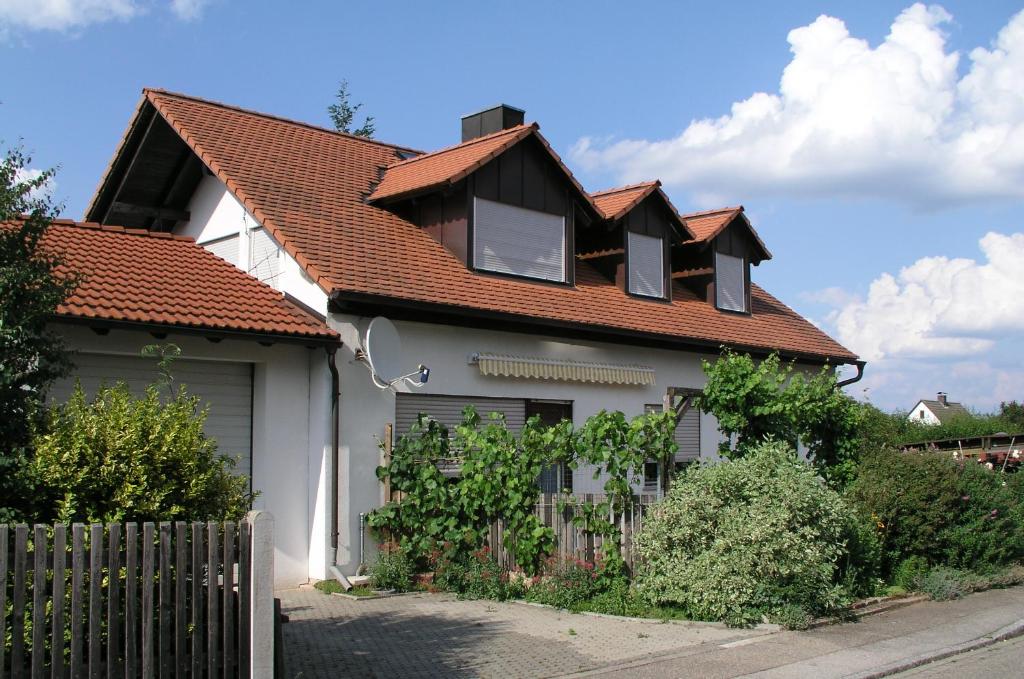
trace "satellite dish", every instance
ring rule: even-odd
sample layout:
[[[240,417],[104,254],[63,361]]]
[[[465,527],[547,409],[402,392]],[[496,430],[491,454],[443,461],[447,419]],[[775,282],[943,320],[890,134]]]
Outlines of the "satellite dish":
[[[384,317],[379,316],[372,319],[367,327],[363,343],[363,350],[372,373],[383,382],[388,383],[401,377],[402,350],[400,337],[397,329],[391,321]]]

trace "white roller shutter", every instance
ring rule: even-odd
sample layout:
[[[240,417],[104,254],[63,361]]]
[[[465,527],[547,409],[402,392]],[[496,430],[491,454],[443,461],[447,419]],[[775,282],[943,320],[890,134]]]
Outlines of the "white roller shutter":
[[[199,397],[201,407],[208,407],[208,415],[204,427],[205,434],[218,442],[218,453],[239,459],[235,472],[249,476],[251,468],[252,407],[252,367],[250,363],[179,359],[174,361],[172,371],[176,385],[185,385],[189,394]],[[132,356],[80,353],[72,357],[76,366],[72,375],[57,382],[51,387],[48,398],[51,403],[64,403],[71,396],[76,380],[80,380],[87,397],[93,397],[101,384],[111,385],[123,380],[135,394],[142,395],[149,384],[158,376],[155,359]]]
[[[664,298],[664,251],[663,242],[661,238],[628,232],[629,289],[630,293],[644,296]]]
[[[565,222],[563,217],[475,197],[473,234],[474,246],[474,266],[480,269],[560,282],[565,281]]]
[[[743,258],[733,256],[717,252],[715,259],[715,280],[716,304],[718,308],[733,311],[746,311],[746,285],[745,262]]]
[[[396,395],[396,409],[394,435],[396,439],[409,431],[420,413],[425,413],[452,430],[462,422],[462,409],[468,405],[473,405],[484,421],[490,412],[499,412],[505,415],[509,429],[517,434],[525,424],[526,416],[525,400],[496,398],[400,393]]]
[[[216,255],[236,266],[239,266],[240,254],[240,237],[236,234],[200,244],[206,249]]]

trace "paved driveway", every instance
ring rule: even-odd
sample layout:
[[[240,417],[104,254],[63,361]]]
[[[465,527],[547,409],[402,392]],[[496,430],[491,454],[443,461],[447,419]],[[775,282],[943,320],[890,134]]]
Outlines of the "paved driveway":
[[[460,601],[450,595],[418,594],[367,601],[354,601],[306,588],[279,592],[284,610],[291,620],[283,628],[289,677],[315,678],[356,677],[553,677],[678,651],[703,644],[725,644],[765,634],[768,629],[738,630],[712,624],[643,622],[573,614],[535,606],[485,601]]]

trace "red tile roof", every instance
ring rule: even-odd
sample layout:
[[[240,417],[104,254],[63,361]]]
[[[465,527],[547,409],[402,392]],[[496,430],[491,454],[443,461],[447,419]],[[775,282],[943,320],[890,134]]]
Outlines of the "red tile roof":
[[[661,186],[659,181],[652,181],[596,192],[591,194],[595,203],[601,211],[606,220],[614,220],[622,217],[645,198]]]
[[[538,129],[537,124],[521,125],[477,138],[452,147],[422,155],[390,165],[386,170],[380,183],[369,197],[370,201],[382,201],[407,195],[435,190],[458,182]]]
[[[185,328],[275,336],[292,336],[319,341],[338,341],[338,334],[319,320],[290,302],[280,293],[198,245],[192,239],[163,233],[57,219],[47,230],[42,241],[43,247],[62,258],[61,272],[72,272],[82,277],[74,293],[57,310],[57,317],[165,325]],[[13,228],[13,223],[5,223],[0,228]]]
[[[373,297],[506,315],[527,321],[538,320],[675,341],[722,344],[837,361],[855,361],[855,355],[755,285],[752,315],[720,312],[677,283],[671,305],[632,297],[584,262],[576,262],[576,287],[552,285],[473,272],[424,230],[365,200],[383,169],[396,164],[400,148],[193,98],[149,89],[144,95],[206,164],[324,290],[341,295]]]
[[[760,237],[743,215],[745,207],[741,206],[729,207],[686,214],[681,217],[694,236],[693,242],[703,243],[715,238],[731,223],[738,217],[743,216],[743,220],[750,233],[762,250],[764,255],[764,259],[771,259],[771,254]]]

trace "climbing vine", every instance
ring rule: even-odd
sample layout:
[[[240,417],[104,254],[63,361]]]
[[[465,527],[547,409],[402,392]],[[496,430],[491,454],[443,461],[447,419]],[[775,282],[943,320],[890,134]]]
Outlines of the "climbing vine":
[[[491,524],[500,518],[505,525],[504,545],[521,568],[532,573],[554,547],[554,532],[539,520],[534,511],[540,492],[537,480],[546,464],[566,461],[574,470],[584,463],[595,467],[595,478],[604,478],[604,498],[597,504],[577,504],[573,520],[584,530],[604,538],[604,545],[619,545],[622,537],[613,518],[632,507],[635,484],[642,482],[642,472],[645,461],[664,461],[674,453],[674,418],[667,414],[650,414],[627,420],[621,412],[600,412],[575,431],[569,421],[547,427],[536,417],[529,419],[518,436],[509,430],[503,416],[494,412],[484,419],[470,406],[463,411],[463,421],[453,431],[421,414],[411,431],[396,442],[389,462],[376,470],[379,479],[387,479],[402,500],[389,502],[369,515],[369,526],[382,537],[398,542],[407,553],[423,565],[437,551],[466,554],[479,549],[487,540]],[[619,549],[605,549],[602,558],[606,572],[621,573],[623,562]],[[458,466],[459,474],[451,479],[441,469]],[[570,496],[564,496],[563,505],[577,502]]]
[[[579,502],[578,498],[570,495],[563,497],[562,504],[576,506],[572,521],[586,531],[602,537],[604,546],[615,545],[617,549],[605,548],[601,556],[604,571],[613,576],[621,574],[625,566],[621,551],[622,535],[615,518],[633,507],[635,486],[643,482],[643,468],[646,461],[657,462],[660,468],[664,468],[664,462],[672,457],[677,449],[674,439],[675,417],[670,413],[650,413],[627,420],[621,411],[608,412],[603,410],[587,420],[572,436],[569,463],[574,469],[583,463],[594,466],[594,479],[604,477],[602,501],[592,504]]]

